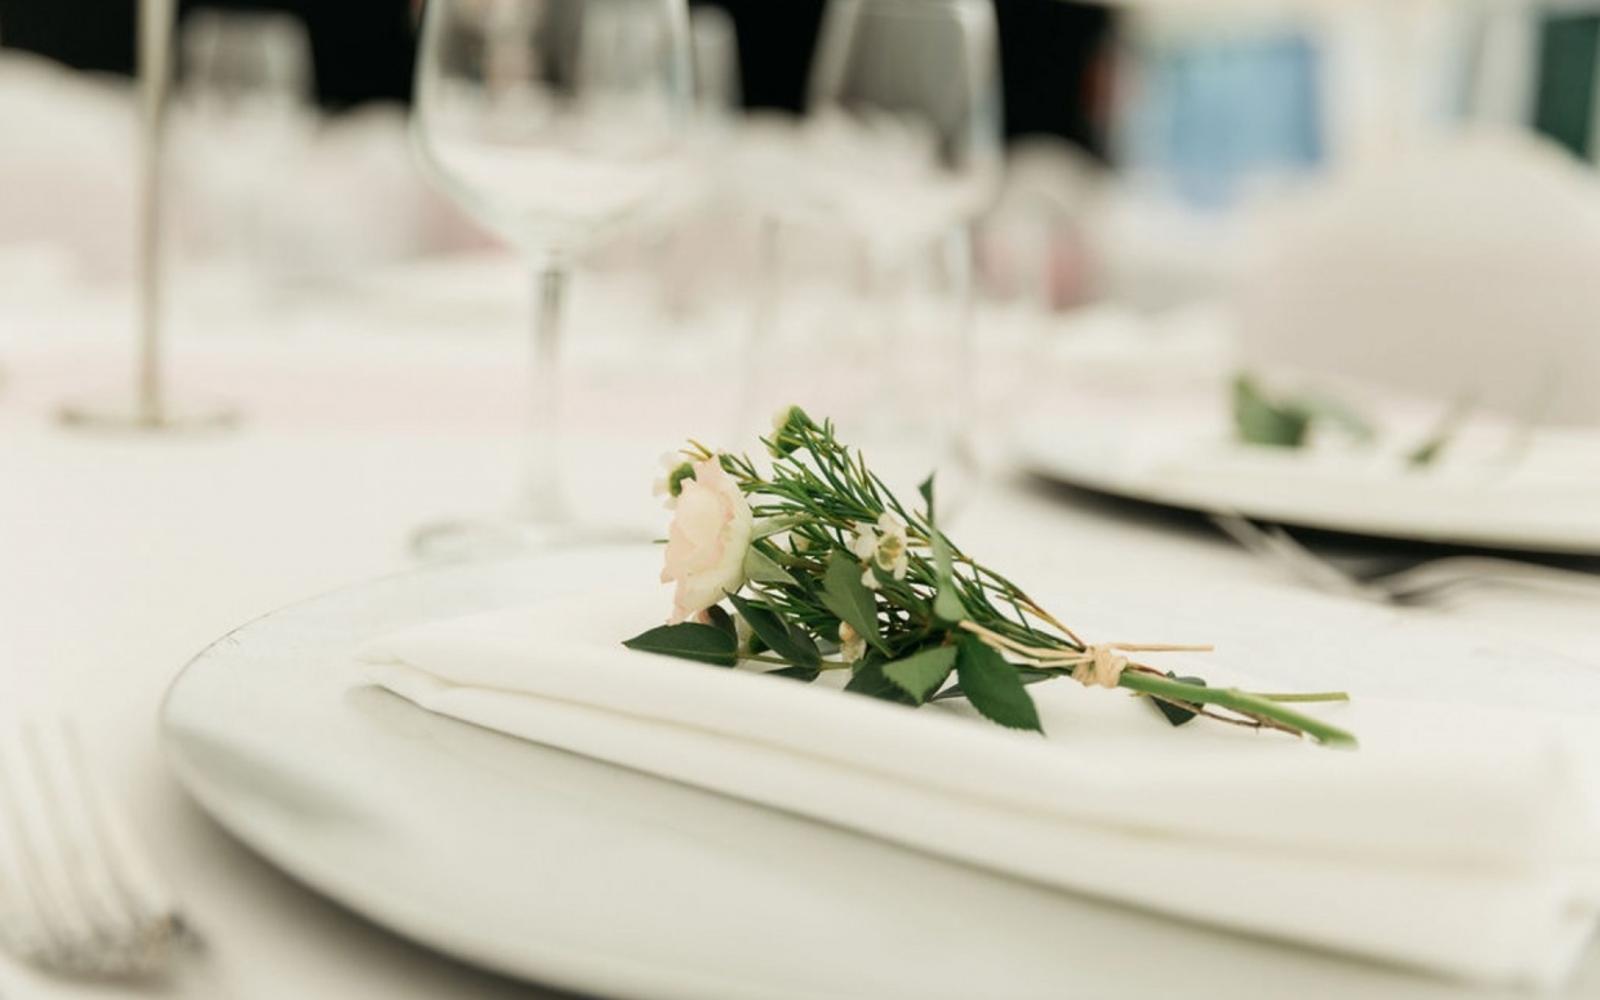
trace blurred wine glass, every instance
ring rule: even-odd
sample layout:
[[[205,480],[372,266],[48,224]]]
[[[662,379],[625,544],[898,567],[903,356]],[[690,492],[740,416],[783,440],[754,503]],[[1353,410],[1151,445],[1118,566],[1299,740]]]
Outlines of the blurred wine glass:
[[[214,121],[261,120],[277,124],[298,122],[313,98],[314,83],[309,36],[304,24],[292,15],[266,11],[233,11],[201,7],[185,19],[182,34],[182,63],[186,100]]]
[[[863,432],[934,452],[931,459],[947,474],[972,471],[964,434],[972,418],[965,405],[972,388],[961,383],[968,365],[972,301],[971,226],[996,195],[1002,168],[998,41],[994,10],[989,0],[830,0],[824,15],[811,81],[805,139],[807,190],[819,210],[853,235],[864,251],[865,282],[878,328],[862,341],[877,352],[857,364],[873,381],[871,415],[889,423]],[[915,326],[933,340],[908,341],[906,287],[918,260],[930,264],[946,300],[918,319]]]
[[[810,87],[809,166],[813,184],[829,211],[867,245],[878,266],[891,266],[950,229],[975,219],[995,194],[1002,166],[997,34],[992,5],[984,0],[830,0],[823,22]]]
[[[304,248],[282,247],[274,254],[273,221],[287,192],[282,181],[309,143],[314,117],[314,74],[309,33],[301,20],[284,13],[200,8],[185,19],[181,39],[180,144],[184,168],[195,172],[200,231],[207,242],[211,260],[238,271],[250,283],[294,271]]]
[[[706,264],[728,245],[730,215],[729,185],[723,170],[729,163],[728,148],[734,134],[741,91],[736,38],[732,18],[720,7],[702,5],[691,8],[689,15],[690,62],[692,77],[692,116],[687,125],[685,157],[688,168],[671,204],[663,205],[665,226],[657,233],[645,233],[640,258],[652,274],[665,319],[675,323],[686,322],[706,307],[719,268]]]
[[[738,59],[738,45],[734,22],[725,10],[712,6],[698,6],[691,11],[690,20],[694,102],[697,115],[703,126],[717,127],[726,124],[741,103],[741,80]]]
[[[680,181],[682,134],[691,89],[685,0],[432,0],[425,7],[412,131],[425,171],[438,186],[522,255],[534,276],[532,359],[522,492],[509,513],[497,517],[425,526],[413,541],[419,555],[448,558],[487,554],[572,539],[581,534],[567,504],[559,472],[559,345],[563,300],[574,256],[593,241],[662,207]]]

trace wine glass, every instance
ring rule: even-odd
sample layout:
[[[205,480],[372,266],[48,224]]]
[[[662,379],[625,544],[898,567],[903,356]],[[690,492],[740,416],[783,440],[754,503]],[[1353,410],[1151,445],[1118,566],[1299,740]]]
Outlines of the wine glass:
[[[691,95],[685,0],[431,0],[425,7],[412,131],[425,171],[438,186],[521,254],[534,276],[533,355],[522,491],[510,512],[497,518],[448,522],[419,530],[413,546],[423,556],[458,557],[504,552],[583,537],[563,496],[557,426],[560,414],[558,365],[563,299],[573,258],[594,240],[668,202],[681,177],[681,138]]]
[[[872,413],[890,423],[861,433],[930,449],[947,474],[971,472],[972,460],[965,436],[970,423],[970,339],[972,302],[971,226],[997,194],[1002,165],[999,59],[996,21],[991,0],[830,0],[825,11],[810,82],[805,143],[809,194],[822,211],[852,234],[864,251],[865,282],[879,328],[865,343],[878,354],[861,363],[876,382]],[[911,339],[904,293],[919,258],[942,280],[946,301],[917,317],[916,330],[944,340],[920,344]]]
[[[891,266],[952,227],[972,220],[987,206],[997,187],[1001,166],[997,28],[989,0],[831,0],[826,9],[810,84],[810,137],[812,183],[832,213],[863,241],[878,264]]]
[[[243,117],[259,119],[278,129],[290,127],[304,117],[315,96],[310,36],[303,21],[292,15],[267,11],[200,8],[184,21],[181,41],[183,69],[189,99],[211,123],[220,123]]]
[[[741,104],[741,83],[736,32],[732,17],[720,7],[705,5],[693,8],[690,17],[690,32],[695,106],[700,123],[714,127],[723,124]]]
[[[274,218],[287,190],[280,180],[310,142],[315,120],[315,91],[311,41],[303,21],[293,15],[264,11],[233,11],[201,7],[184,20],[181,40],[182,76],[178,149],[188,163],[197,163],[193,178],[202,195],[194,199],[213,268],[235,280],[226,286],[230,297],[254,293],[265,301],[273,280],[293,271],[304,251],[275,238]]]

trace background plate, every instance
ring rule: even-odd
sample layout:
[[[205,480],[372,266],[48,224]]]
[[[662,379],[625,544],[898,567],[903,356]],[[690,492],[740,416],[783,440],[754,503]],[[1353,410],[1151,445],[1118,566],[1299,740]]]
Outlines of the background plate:
[[[1502,475],[1491,467],[1446,466],[1414,472],[1397,463],[1378,463],[1232,444],[1222,432],[1194,421],[1113,417],[1104,422],[1037,423],[1021,443],[1022,467],[1039,478],[1126,499],[1203,512],[1232,512],[1251,518],[1307,528],[1409,541],[1578,556],[1600,556],[1600,437],[1589,447],[1567,449],[1580,457],[1566,466],[1548,448],[1543,466],[1557,466],[1552,476]]]

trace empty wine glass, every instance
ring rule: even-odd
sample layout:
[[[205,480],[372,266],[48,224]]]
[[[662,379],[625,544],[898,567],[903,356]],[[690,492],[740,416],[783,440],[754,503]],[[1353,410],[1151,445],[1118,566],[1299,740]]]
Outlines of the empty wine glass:
[[[432,0],[425,7],[412,132],[427,174],[474,217],[518,250],[534,274],[533,361],[522,493],[510,512],[498,518],[451,522],[422,529],[414,541],[420,555],[451,557],[485,554],[572,539],[582,535],[567,507],[559,473],[559,328],[569,271],[575,254],[595,239],[665,203],[679,179],[681,138],[690,92],[685,0]]]
[[[690,14],[690,29],[694,100],[698,117],[703,125],[722,126],[741,103],[741,81],[739,68],[737,35],[732,17],[724,9],[713,6],[698,6]]]
[[[859,365],[873,374],[875,400],[869,412],[889,425],[862,429],[865,435],[929,452],[947,476],[971,471],[971,455],[964,436],[969,424],[971,308],[971,225],[996,195],[1002,166],[998,39],[991,0],[829,0],[811,77],[806,142],[807,189],[822,211],[852,234],[864,250],[865,281],[878,329],[863,342],[869,353]],[[910,341],[904,294],[914,266],[921,259],[942,282],[945,301],[919,314],[916,330],[934,337],[931,343]]]
[[[182,34],[182,58],[186,97],[210,123],[232,123],[243,117],[250,126],[262,121],[275,128],[288,128],[300,123],[315,96],[310,37],[303,21],[293,15],[267,11],[200,8],[185,19]]]
[[[315,90],[311,43],[305,23],[293,15],[264,11],[233,11],[201,7],[184,20],[182,34],[182,83],[179,102],[178,144],[194,194],[190,195],[212,266],[235,280],[225,286],[230,297],[266,293],[300,266],[305,251],[279,236],[276,220],[294,206],[283,199],[293,191],[283,180],[310,143],[315,122]]]
[[[989,0],[830,0],[823,22],[810,84],[810,166],[812,184],[832,213],[866,244],[879,265],[893,265],[912,251],[980,213],[995,194],[1001,167],[997,29]]]

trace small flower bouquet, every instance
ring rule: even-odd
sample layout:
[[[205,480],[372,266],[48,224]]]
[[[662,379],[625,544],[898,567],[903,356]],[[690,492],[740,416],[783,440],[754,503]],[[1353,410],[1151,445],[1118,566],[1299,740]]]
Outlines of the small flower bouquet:
[[[764,444],[773,462],[765,475],[747,457],[718,452],[693,442],[670,460],[668,473],[656,487],[674,511],[661,581],[676,584],[670,621],[626,641],[628,647],[722,666],[765,665],[773,676],[810,683],[829,671],[849,671],[845,691],[913,706],[944,698],[965,698],[982,716],[1009,728],[1043,731],[1028,685],[1057,677],[1145,696],[1169,723],[1180,726],[1197,717],[1311,737],[1324,744],[1355,745],[1353,735],[1291,707],[1298,702],[1344,700],[1343,693],[1263,694],[1208,686],[1203,679],[1177,676],[1131,660],[1129,653],[1206,649],[1210,647],[1086,642],[1012,582],[963,553],[936,527],[933,480],[921,486],[922,509],[907,509],[857,453],[838,442],[831,422],[818,423],[796,406],[781,412]]]

